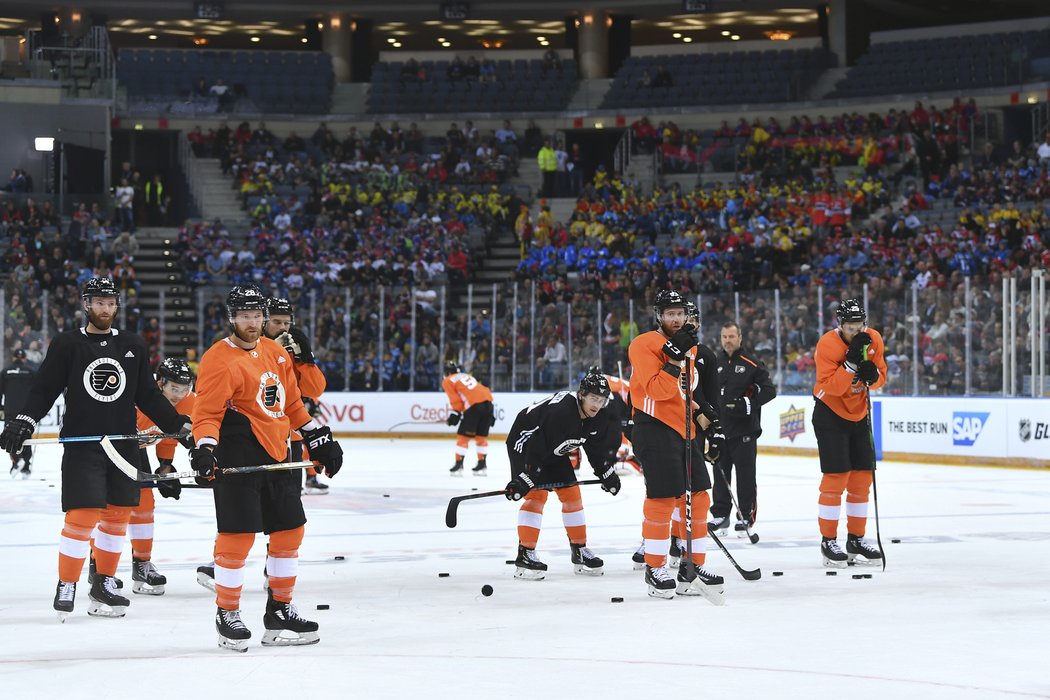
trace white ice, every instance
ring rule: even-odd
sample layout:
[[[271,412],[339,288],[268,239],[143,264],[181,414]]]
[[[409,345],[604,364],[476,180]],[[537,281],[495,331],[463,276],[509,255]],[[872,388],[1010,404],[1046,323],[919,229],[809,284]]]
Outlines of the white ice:
[[[502,488],[508,477],[507,458],[495,444],[487,477],[450,478],[453,440],[342,440],[348,460],[326,496],[305,497],[309,520],[295,597],[302,614],[320,623],[321,644],[302,648],[262,648],[262,535],[253,550],[241,607],[254,636],[246,655],[217,649],[212,595],[195,582],[195,567],[210,560],[215,525],[209,492],[185,489],[180,502],[158,498],[154,562],[169,581],[164,597],[134,596],[126,619],[112,620],[87,617],[86,571],[80,583],[74,614],[61,625],[52,610],[60,526],[58,446],[40,448],[32,480],[0,480],[0,555],[7,573],[0,588],[0,696],[6,700],[101,695],[153,698],[233,697],[370,698],[625,698],[652,695],[718,698],[982,698],[1050,696],[1047,662],[1050,597],[1047,543],[1050,533],[1050,471],[886,463],[877,471],[887,569],[853,567],[828,578],[820,561],[816,518],[819,472],[815,459],[759,456],[759,545],[731,537],[726,542],[742,567],[762,569],[761,581],[745,582],[712,545],[707,567],[726,577],[727,606],[719,608],[700,598],[652,599],[629,558],[639,542],[643,479],[625,476],[623,491],[615,498],[593,486],[583,487],[590,547],[607,562],[601,579],[573,575],[557,500],[551,497],[537,554],[551,567],[544,582],[512,579],[517,507],[498,497],[463,502],[455,530],[443,524],[450,496]],[[130,544],[117,572],[130,587]],[[485,583],[495,588],[491,598],[480,595]]]

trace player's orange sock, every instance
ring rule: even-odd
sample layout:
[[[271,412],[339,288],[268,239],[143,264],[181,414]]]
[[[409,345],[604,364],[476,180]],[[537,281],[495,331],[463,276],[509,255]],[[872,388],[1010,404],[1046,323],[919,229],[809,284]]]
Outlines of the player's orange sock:
[[[818,523],[822,537],[836,538],[841,506],[841,496],[847,485],[848,473],[836,473],[832,474],[823,474],[820,486]]]
[[[489,443],[487,437],[481,436],[477,436],[475,439],[477,458],[479,462],[486,460],[488,451]]]
[[[644,541],[645,557],[646,564],[654,568],[664,566],[669,546],[671,515],[675,505],[675,498],[646,498],[643,505],[643,519],[642,533]]]
[[[518,514],[518,524],[517,528],[519,543],[529,549],[536,549],[542,521],[543,510],[548,496],[548,491],[540,489],[534,489],[525,496]]]
[[[706,541],[708,530],[706,517],[710,507],[710,494],[706,491],[693,492],[691,507],[692,511],[691,528],[691,549],[693,562],[699,566],[705,562],[706,554]],[[685,527],[684,523],[686,518],[685,497],[677,499],[678,506],[677,513],[678,517],[676,524],[682,533],[678,536],[682,540],[681,544],[683,553],[686,551],[685,532]]]
[[[460,435],[457,438],[455,450],[455,460],[458,461],[463,460],[469,451],[469,446],[470,438]]]
[[[115,576],[122,551],[132,507],[107,505],[100,513],[98,526],[92,545],[92,553],[95,560],[96,569],[99,574],[110,576]]]
[[[140,504],[131,510],[128,528],[128,536],[131,541],[133,558],[146,561],[151,559],[154,532],[155,500],[152,488],[143,488],[140,492]]]
[[[270,535],[266,565],[266,572],[268,576],[269,585],[273,599],[282,602],[291,602],[297,575],[298,561],[298,551],[303,539],[305,530],[303,525],[294,529],[274,532]]]
[[[59,559],[58,564],[59,580],[68,583],[74,583],[79,581],[85,560],[88,556],[91,547],[90,538],[100,515],[100,509],[95,508],[72,509],[66,512],[59,545]]]
[[[852,535],[863,537],[865,533],[868,508],[869,493],[873,480],[873,472],[869,470],[854,470],[849,472],[846,487],[847,494],[846,499],[847,532]]]
[[[581,493],[578,485],[571,486],[554,490],[562,504],[562,520],[571,544],[585,545],[587,540],[586,525]]]
[[[244,564],[255,538],[255,533],[218,533],[215,543],[214,555],[216,603],[218,607],[228,610],[235,610],[239,608],[239,602],[244,580]]]

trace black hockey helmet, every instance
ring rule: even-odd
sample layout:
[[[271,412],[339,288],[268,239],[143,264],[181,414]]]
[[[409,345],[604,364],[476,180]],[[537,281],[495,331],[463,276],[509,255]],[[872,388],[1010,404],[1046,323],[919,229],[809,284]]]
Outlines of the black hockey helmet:
[[[667,309],[674,308],[686,308],[687,302],[678,291],[671,290],[661,290],[657,293],[653,308],[653,311],[658,320]]]
[[[192,384],[193,380],[193,373],[186,361],[181,359],[168,357],[158,366],[156,374],[157,378],[172,382],[177,384],[188,385]]]
[[[84,285],[81,291],[81,298],[85,301],[90,301],[92,297],[119,298],[119,293],[112,279],[101,277],[96,277],[87,281]]]
[[[691,301],[685,301],[685,311],[687,319],[699,319],[699,310],[695,302]]]
[[[581,379],[578,391],[579,394],[595,394],[607,398],[611,395],[611,390],[605,375],[599,372],[589,372]]]
[[[23,348],[19,348],[13,351],[13,358],[17,360],[22,360],[26,359],[26,352]]]
[[[587,368],[586,374],[604,374],[600,365],[593,365]]]
[[[855,298],[851,298],[841,301],[836,311],[836,314],[840,324],[857,322],[866,323],[866,312],[860,300]]]
[[[269,297],[267,300],[267,306],[268,316],[271,317],[274,315],[288,315],[294,324],[294,313],[291,303],[287,299],[280,297]]]
[[[253,284],[247,285],[240,285],[232,287],[228,295],[226,304],[228,319],[232,322],[236,311],[245,310],[262,310],[266,318],[267,306],[267,300],[258,287]]]
[[[456,362],[452,361],[447,361],[444,366],[444,372],[445,376],[461,372],[462,370]]]

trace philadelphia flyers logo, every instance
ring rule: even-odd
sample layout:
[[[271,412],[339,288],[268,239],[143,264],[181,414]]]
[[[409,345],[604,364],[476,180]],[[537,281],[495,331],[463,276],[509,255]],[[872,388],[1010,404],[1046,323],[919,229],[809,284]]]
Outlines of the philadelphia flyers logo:
[[[97,401],[107,403],[115,401],[124,393],[127,383],[124,368],[113,358],[103,357],[92,362],[84,369],[83,382],[86,393]]]
[[[284,416],[284,407],[286,395],[285,388],[277,374],[270,372],[265,372],[260,375],[259,386],[256,399],[257,403],[266,414],[273,418],[280,418]]]

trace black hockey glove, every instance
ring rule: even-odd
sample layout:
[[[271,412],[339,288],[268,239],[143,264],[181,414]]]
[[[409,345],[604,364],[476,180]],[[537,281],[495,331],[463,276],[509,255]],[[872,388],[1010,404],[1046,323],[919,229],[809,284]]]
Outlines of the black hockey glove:
[[[706,434],[707,450],[705,454],[705,459],[712,464],[716,464],[725,445],[726,439],[720,422],[716,421],[711,425]]]
[[[26,414],[20,414],[15,418],[6,422],[3,430],[0,434],[0,449],[14,455],[21,452],[25,441],[31,437],[38,423]]]
[[[493,427],[496,423],[496,419],[497,421],[494,411],[490,419],[490,427]]]
[[[866,359],[865,354],[865,348],[872,343],[871,337],[867,332],[861,331],[851,341],[846,356],[846,361],[854,371],[858,365]]]
[[[275,339],[280,344],[293,356],[296,362],[308,364],[314,364],[315,360],[309,340],[303,331],[296,327],[291,327],[289,330],[283,333]]]
[[[206,445],[191,449],[189,454],[190,458],[191,467],[198,476],[194,478],[200,484],[214,479],[217,473],[217,461],[215,457],[211,446]]]
[[[182,485],[178,480],[170,480],[156,481],[157,489],[161,496],[165,498],[172,498],[178,501],[181,495]],[[174,473],[175,471],[171,460],[160,460],[160,464],[154,473],[157,475],[162,475]]]
[[[708,419],[712,424],[718,422],[720,418],[720,416],[717,410],[712,404],[706,401],[699,401],[699,413]]]
[[[448,426],[453,427],[458,425],[461,419],[461,414],[457,411],[452,411],[448,416],[446,423]]]
[[[341,447],[333,437],[329,427],[325,426],[312,430],[299,429],[304,439],[305,446],[312,460],[320,462],[319,470],[331,478],[340,470],[343,462],[343,453]]]
[[[613,495],[617,494],[621,487],[620,476],[616,473],[614,464],[609,464],[604,472],[600,473],[596,470],[595,473],[602,483],[601,489]]]
[[[743,396],[726,403],[726,410],[729,415],[740,417],[746,417],[752,414],[753,407],[750,398]]]
[[[857,380],[863,382],[869,386],[876,382],[880,375],[879,371],[875,363],[870,360],[864,360],[858,365],[855,376]]]
[[[698,342],[696,332],[696,328],[690,324],[686,324],[666,342],[663,348],[664,352],[672,359],[676,361],[680,361],[685,359],[686,355],[690,349],[697,346]]]
[[[178,440],[180,444],[188,450],[191,450],[196,446],[192,434],[192,423],[189,416],[179,415],[184,421],[182,426],[178,432],[179,436]]]
[[[521,500],[527,493],[535,487],[533,479],[525,472],[521,472],[505,486],[506,498],[513,501]]]

